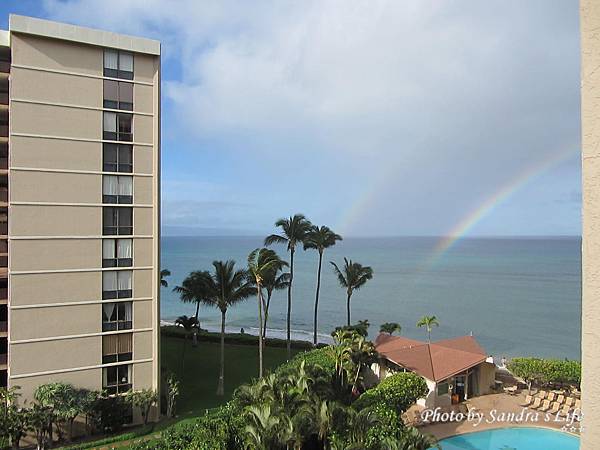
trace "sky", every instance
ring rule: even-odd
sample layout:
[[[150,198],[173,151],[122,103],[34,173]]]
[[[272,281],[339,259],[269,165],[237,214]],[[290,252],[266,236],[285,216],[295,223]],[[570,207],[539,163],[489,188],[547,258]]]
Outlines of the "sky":
[[[451,1],[319,0],[291,1],[171,0],[3,0],[0,4],[0,26],[6,28],[10,12],[158,39],[162,42],[162,217],[164,234],[209,235],[260,235],[271,232],[275,220],[301,211],[316,224],[325,224],[346,236],[434,235],[579,235],[581,196],[578,2],[554,0]]]

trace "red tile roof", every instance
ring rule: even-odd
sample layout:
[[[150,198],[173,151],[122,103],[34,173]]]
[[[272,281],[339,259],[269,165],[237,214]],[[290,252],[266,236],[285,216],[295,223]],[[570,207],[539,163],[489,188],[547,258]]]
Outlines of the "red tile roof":
[[[471,335],[428,343],[383,333],[377,337],[375,342],[376,350],[387,359],[396,364],[420,375],[430,380],[438,382],[460,373],[485,361],[487,356],[484,350]]]

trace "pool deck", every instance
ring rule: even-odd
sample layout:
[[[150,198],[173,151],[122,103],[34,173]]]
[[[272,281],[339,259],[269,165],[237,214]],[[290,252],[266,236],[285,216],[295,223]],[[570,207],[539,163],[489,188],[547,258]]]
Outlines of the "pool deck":
[[[468,403],[477,409],[479,413],[472,413],[468,419],[443,422],[439,416],[433,419],[432,424],[424,425],[418,428],[425,434],[430,434],[439,439],[466,433],[509,427],[542,427],[571,433],[579,436],[579,425],[577,421],[571,427],[564,416],[560,416],[558,421],[555,415],[542,413],[520,406],[525,400],[526,391],[513,395],[502,393],[485,395],[468,400]],[[422,407],[414,406],[409,411],[409,417],[414,409],[422,410]],[[459,405],[452,408],[456,412],[460,412]]]

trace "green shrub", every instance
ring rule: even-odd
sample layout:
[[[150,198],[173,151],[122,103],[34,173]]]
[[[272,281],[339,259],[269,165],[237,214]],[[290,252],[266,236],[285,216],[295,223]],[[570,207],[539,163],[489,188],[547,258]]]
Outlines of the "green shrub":
[[[99,430],[104,433],[116,433],[122,430],[124,424],[128,423],[131,419],[131,411],[132,405],[128,400],[121,396],[113,397],[99,397],[94,403],[91,415],[91,419],[95,429]]]
[[[581,363],[576,361],[552,359],[530,358],[514,358],[509,362],[508,369],[515,375],[521,378],[529,384],[534,383],[546,384],[550,383],[557,384],[574,384],[579,386],[581,381]]]
[[[405,411],[420,398],[423,398],[428,392],[428,388],[424,379],[418,375],[413,373],[397,373],[390,376],[381,382],[375,387],[370,389],[365,392],[354,402],[353,407],[358,410],[371,407],[377,405],[383,404],[388,406],[399,414],[401,414]]]

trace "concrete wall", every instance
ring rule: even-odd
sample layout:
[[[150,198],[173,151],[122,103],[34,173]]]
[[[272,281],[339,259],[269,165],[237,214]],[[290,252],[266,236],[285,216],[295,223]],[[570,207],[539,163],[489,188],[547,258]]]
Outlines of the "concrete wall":
[[[581,64],[582,137],[583,191],[582,294],[582,361],[583,365],[582,384],[582,406],[584,431],[581,435],[581,450],[595,450],[600,448],[600,328],[598,324],[600,320],[600,69],[600,3],[596,0],[580,0],[581,30],[581,44],[582,58]]]

